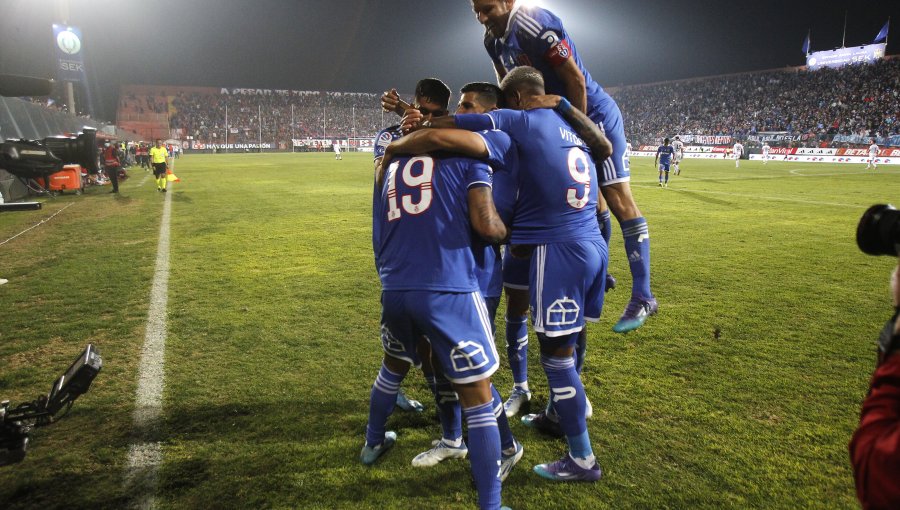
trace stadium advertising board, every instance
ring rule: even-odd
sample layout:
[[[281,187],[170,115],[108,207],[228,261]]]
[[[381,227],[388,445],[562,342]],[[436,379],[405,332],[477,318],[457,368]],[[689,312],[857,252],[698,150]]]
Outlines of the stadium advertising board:
[[[263,144],[256,143],[234,144],[225,144],[205,143],[194,141],[190,142],[191,150],[214,150],[218,149],[231,150],[260,149],[271,149],[276,148],[270,143],[261,143]]]
[[[816,70],[826,67],[837,68],[852,64],[867,63],[872,63],[884,57],[886,47],[885,43],[853,47],[834,49],[836,50],[813,52],[807,56],[807,66],[809,70]]]

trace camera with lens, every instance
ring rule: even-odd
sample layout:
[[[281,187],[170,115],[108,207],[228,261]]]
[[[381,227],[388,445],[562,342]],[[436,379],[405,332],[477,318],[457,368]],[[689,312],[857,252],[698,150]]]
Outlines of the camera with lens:
[[[88,391],[92,382],[102,367],[102,359],[98,351],[91,343],[87,346],[64,373],[54,381],[48,394],[41,396],[34,401],[21,404],[11,409],[8,401],[0,402],[0,466],[18,463],[26,456],[30,435],[34,428],[50,425],[65,415],[79,396]],[[67,411],[60,416],[56,415],[63,409]]]
[[[896,256],[900,255],[900,212],[891,205],[879,204],[870,207],[863,215],[858,224],[856,237],[859,248],[865,253],[871,255],[887,255]]]

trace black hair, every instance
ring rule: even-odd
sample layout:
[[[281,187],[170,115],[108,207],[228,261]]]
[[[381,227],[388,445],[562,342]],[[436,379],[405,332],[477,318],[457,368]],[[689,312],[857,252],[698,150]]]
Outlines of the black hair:
[[[448,108],[451,94],[450,88],[440,80],[435,78],[427,78],[419,81],[416,86],[415,92],[415,96],[425,98],[439,105],[445,110]]]
[[[473,82],[465,85],[459,90],[461,94],[472,92],[476,93],[480,104],[488,108],[502,107],[502,91],[498,86],[491,83],[483,82]]]

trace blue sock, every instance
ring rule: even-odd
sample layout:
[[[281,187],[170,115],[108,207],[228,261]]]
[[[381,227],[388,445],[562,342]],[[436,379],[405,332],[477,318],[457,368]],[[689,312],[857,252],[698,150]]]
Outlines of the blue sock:
[[[581,331],[579,332],[575,347],[575,354],[574,352],[576,372],[580,375],[583,369],[585,359],[587,343],[587,338],[586,327],[583,327]]]
[[[491,386],[493,400],[492,404],[494,414],[497,420],[502,450],[507,450],[515,446],[515,440],[510,428],[507,417],[504,410],[502,397],[492,383]]]
[[[520,384],[528,381],[527,364],[528,342],[527,319],[527,315],[511,318],[507,316],[506,321],[507,356],[513,376],[514,382]]]
[[[369,420],[366,431],[366,445],[371,446],[376,446],[383,443],[387,419],[392,413],[395,406],[397,394],[404,376],[390,371],[383,363],[380,371],[372,387],[370,398]]]
[[[586,457],[592,453],[586,425],[585,413],[586,407],[586,398],[582,383],[575,369],[574,357],[563,358],[541,355],[541,363],[546,373],[551,392],[551,399],[554,409],[559,416],[559,422],[569,444],[573,457]]]
[[[667,170],[665,173],[665,183],[667,183],[669,178],[669,173]]]
[[[500,436],[496,419],[493,410],[493,401],[480,405],[463,409],[468,427],[468,444],[471,469],[478,494],[479,509],[494,509],[499,508],[501,501],[501,483],[499,477],[499,468],[501,456]]]
[[[597,216],[599,225],[601,230],[601,234],[608,246],[611,238],[612,226],[610,212],[607,208],[607,210],[600,212]]]
[[[444,439],[454,440],[462,438],[461,409],[457,394],[454,390],[451,383],[442,375],[435,374],[427,379],[435,397],[436,405]]]
[[[650,287],[650,240],[647,222],[642,216],[631,220],[624,221],[620,223],[625,243],[626,254],[628,258],[633,281],[632,290],[632,297],[638,297],[649,298],[653,297]]]

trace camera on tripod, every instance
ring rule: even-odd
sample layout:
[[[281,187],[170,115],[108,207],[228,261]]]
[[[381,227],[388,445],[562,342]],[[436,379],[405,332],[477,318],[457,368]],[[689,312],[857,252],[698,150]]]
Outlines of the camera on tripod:
[[[8,401],[0,402],[0,466],[18,463],[26,456],[30,433],[35,428],[49,425],[66,415],[74,402],[79,396],[87,392],[92,382],[102,367],[102,358],[92,343],[88,345],[65,372],[55,380],[48,394],[28,403],[24,403],[11,409]],[[60,417],[55,416],[65,408],[66,412]]]

